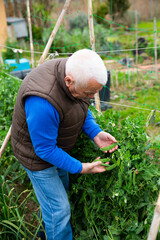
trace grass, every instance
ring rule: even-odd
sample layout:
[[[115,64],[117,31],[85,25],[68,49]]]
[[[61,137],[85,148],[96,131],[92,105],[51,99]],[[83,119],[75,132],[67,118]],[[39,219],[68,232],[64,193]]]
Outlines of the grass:
[[[122,82],[122,78],[124,78],[124,74],[121,73],[120,77],[118,78],[119,84],[119,86],[117,90],[115,88],[112,92],[112,86],[111,89],[112,93],[111,94],[111,99],[115,99],[115,95],[117,98],[114,100],[110,100],[113,104],[113,109],[118,110],[120,113],[120,119],[124,119],[128,116],[132,116],[130,117],[135,118],[141,115],[144,126],[148,125],[148,128],[146,129],[152,137],[156,137],[156,136],[160,135],[160,128],[157,126],[155,124],[160,122],[160,104],[159,100],[160,84],[157,82],[150,79],[148,75],[145,75],[144,78],[146,82],[137,82],[139,86],[135,86],[134,81],[133,83],[134,75],[132,75],[130,86],[129,87],[128,80],[125,85],[124,87],[124,82]],[[155,115],[155,120],[152,122],[153,109],[154,110],[156,110]],[[150,83],[148,86],[148,82]]]
[[[153,31],[152,32],[154,31],[154,21],[149,21],[147,22],[140,22],[138,25],[138,29],[141,31],[145,30],[147,32]],[[158,20],[156,21],[157,31],[160,31],[160,21]]]
[[[136,41],[136,27],[134,24],[133,27],[128,31],[126,31],[126,29],[122,27],[120,27],[117,29],[111,28],[113,29],[108,30],[110,34],[109,35],[107,38],[108,41],[115,42],[119,41],[122,45],[124,49],[131,48],[132,48],[132,45],[134,45]],[[146,22],[139,22],[138,25],[137,30],[138,28],[138,37],[144,37],[148,42],[149,43],[153,43],[154,45],[154,22],[152,21],[148,21]],[[157,32],[157,36],[160,32],[160,20],[157,20],[156,24]],[[160,44],[160,41],[157,37],[157,44]]]

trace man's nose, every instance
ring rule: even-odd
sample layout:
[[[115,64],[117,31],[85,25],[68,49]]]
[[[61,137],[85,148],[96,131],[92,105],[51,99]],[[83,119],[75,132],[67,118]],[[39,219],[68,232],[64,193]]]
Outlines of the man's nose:
[[[95,94],[91,94],[87,96],[90,98],[94,98]]]

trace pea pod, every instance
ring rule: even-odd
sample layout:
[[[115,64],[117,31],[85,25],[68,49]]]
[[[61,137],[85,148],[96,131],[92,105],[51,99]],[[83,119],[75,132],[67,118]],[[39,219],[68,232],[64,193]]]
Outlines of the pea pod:
[[[106,147],[102,148],[99,149],[102,151],[108,151],[112,149],[119,144],[116,142]]]
[[[101,166],[105,166],[106,167],[111,166],[108,164],[102,163]]]
[[[106,166],[106,171],[109,171],[117,167],[117,164],[114,164]]]
[[[109,162],[111,160],[108,158],[105,158],[101,159],[96,159],[93,161],[97,162],[95,161],[101,161],[103,163]]]

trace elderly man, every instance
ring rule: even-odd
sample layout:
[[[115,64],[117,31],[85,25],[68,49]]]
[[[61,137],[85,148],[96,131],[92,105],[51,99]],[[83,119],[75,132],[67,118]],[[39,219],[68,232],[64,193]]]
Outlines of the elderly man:
[[[101,166],[101,161],[89,163],[82,163],[68,154],[74,145],[79,135],[82,130],[101,148],[116,142],[116,139],[108,133],[102,131],[98,124],[96,124],[92,115],[88,108],[90,99],[106,84],[107,78],[107,72],[102,60],[94,51],[83,49],[74,53],[71,57],[64,59],[56,59],[48,61],[33,70],[23,81],[18,94],[15,106],[12,123],[12,132],[11,136],[13,152],[25,169],[33,185],[34,190],[42,211],[42,215],[48,240],[72,240],[72,230],[70,224],[70,207],[66,191],[68,187],[68,172],[73,174],[78,173],[85,174],[100,173],[105,171],[105,167]],[[118,146],[109,151],[115,151]]]

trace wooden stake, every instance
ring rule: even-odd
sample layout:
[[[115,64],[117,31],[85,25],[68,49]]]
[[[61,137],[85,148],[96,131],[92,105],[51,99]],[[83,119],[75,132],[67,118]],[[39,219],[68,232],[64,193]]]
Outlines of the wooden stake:
[[[42,55],[40,59],[39,64],[42,64],[44,61],[48,53],[52,43],[59,28],[61,24],[65,14],[68,8],[71,1],[72,0],[66,0],[65,4],[64,5],[63,9],[59,17],[53,30],[49,39]]]
[[[158,79],[157,70],[158,72],[157,63],[157,35],[156,20],[156,16],[154,19],[154,44],[155,52],[154,50],[155,60],[155,67],[156,81]]]
[[[44,61],[47,55],[53,40],[57,32],[64,17],[64,15],[69,6],[69,5],[71,1],[72,0],[66,0],[64,7],[58,19],[54,29],[52,32],[52,33],[45,48],[43,53],[40,59],[39,64],[42,64]],[[11,126],[2,145],[0,149],[0,158],[1,158],[8,143],[11,136]]]
[[[153,218],[149,233],[147,240],[156,240],[157,235],[159,230],[160,222],[160,192],[158,198],[156,205]]]
[[[89,26],[90,40],[92,50],[95,51],[95,40],[94,31],[93,16],[93,15],[92,0],[88,0],[88,22]]]
[[[95,40],[94,31],[93,16],[92,0],[88,0],[88,22],[89,26],[90,40],[92,50],[95,51]],[[95,96],[95,105],[97,110],[100,111],[101,111],[100,102],[99,93],[96,93]]]
[[[118,81],[118,73],[116,69],[115,73],[116,81],[116,88],[118,89],[119,84]]]
[[[0,47],[0,61],[1,65],[5,64],[3,63],[3,59],[1,49]]]
[[[130,87],[130,76],[129,63],[129,55],[127,55],[126,59],[127,57],[127,62],[128,76],[128,83]]]
[[[30,9],[29,0],[27,0],[27,9],[28,21],[29,31],[30,43],[31,57],[31,63],[33,69],[34,67],[34,50],[33,43],[32,28],[31,17],[30,13]]]
[[[10,128],[8,132],[2,145],[0,151],[0,158],[1,158],[4,152],[5,148],[6,148],[8,143],[11,136],[11,125]]]
[[[114,83],[113,70],[111,70],[111,76],[110,74],[111,78],[111,85],[113,91],[114,89]]]
[[[137,30],[138,26],[138,22],[137,11],[135,11],[135,15],[136,27],[136,66],[138,66],[138,31]]]
[[[126,84],[126,75],[124,71],[124,87]]]

